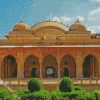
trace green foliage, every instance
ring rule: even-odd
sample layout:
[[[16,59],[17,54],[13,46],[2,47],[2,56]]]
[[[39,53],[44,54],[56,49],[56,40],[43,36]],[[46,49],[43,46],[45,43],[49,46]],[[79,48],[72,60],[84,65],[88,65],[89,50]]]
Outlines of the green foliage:
[[[14,95],[10,93],[10,91],[8,89],[4,88],[0,88],[0,100],[16,100]]]
[[[65,93],[67,92],[62,92],[59,90],[54,90],[56,91],[52,91],[51,94],[51,100],[69,100],[70,94],[69,92]]]
[[[71,92],[73,88],[72,80],[68,77],[66,77],[62,78],[62,79],[59,86],[59,90],[61,90],[63,92]]]
[[[96,100],[95,94],[92,92],[86,92],[82,87],[78,87],[76,91],[75,88],[71,93],[71,99],[80,100]],[[80,89],[80,90],[79,91],[79,89]]]
[[[31,92],[28,90],[26,90],[22,89],[24,90],[18,90],[17,93],[21,99],[22,100],[49,100],[50,96],[49,97],[49,92],[45,90],[35,91],[36,92]]]
[[[79,91],[86,92],[84,88],[81,86],[77,85],[76,87],[75,85],[73,90],[75,91]]]
[[[89,92],[85,94],[85,96],[86,100],[96,100],[95,94],[92,92],[89,93]],[[100,100],[100,99],[99,98],[99,100]]]
[[[96,100],[100,100],[100,90],[95,90],[94,93],[96,97]]]
[[[41,89],[41,85],[40,81],[36,78],[32,78],[28,83],[28,90],[32,92],[39,91]]]

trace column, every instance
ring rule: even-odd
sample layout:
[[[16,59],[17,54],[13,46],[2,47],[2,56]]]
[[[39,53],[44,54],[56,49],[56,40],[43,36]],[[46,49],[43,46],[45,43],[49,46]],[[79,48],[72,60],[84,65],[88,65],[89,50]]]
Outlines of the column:
[[[22,52],[18,52],[17,57],[17,78],[19,79],[23,79],[24,77],[24,64],[23,53]]]
[[[61,64],[60,59],[60,51],[58,47],[58,60],[57,58],[58,66],[58,79],[62,78],[61,77],[60,72],[60,62]]]
[[[41,57],[39,61],[40,65],[40,79],[42,79],[42,63],[43,61]]]
[[[58,56],[58,78],[59,80],[61,76],[60,75],[60,58]]]
[[[98,63],[96,69],[97,67],[98,75],[97,75],[100,79],[100,55],[98,55],[97,62]]]
[[[1,65],[2,63],[0,58],[0,79],[2,77],[1,74],[2,74],[1,71]]]
[[[4,73],[5,72],[1,72],[1,69],[3,71],[1,67],[2,67],[2,63],[3,59],[2,55],[0,53],[0,78],[4,77]],[[3,75],[1,74],[3,73]]]
[[[83,63],[84,59],[82,59],[82,53],[78,53],[76,57],[76,78],[82,78],[83,76]]]

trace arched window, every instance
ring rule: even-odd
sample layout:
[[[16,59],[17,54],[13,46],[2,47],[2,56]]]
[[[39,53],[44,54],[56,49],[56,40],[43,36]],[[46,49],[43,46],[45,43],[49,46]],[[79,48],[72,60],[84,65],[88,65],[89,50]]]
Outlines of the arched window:
[[[17,65],[16,60],[13,56],[9,55],[5,57],[2,63],[2,69],[1,67],[2,71],[2,78],[16,78],[17,76]]]

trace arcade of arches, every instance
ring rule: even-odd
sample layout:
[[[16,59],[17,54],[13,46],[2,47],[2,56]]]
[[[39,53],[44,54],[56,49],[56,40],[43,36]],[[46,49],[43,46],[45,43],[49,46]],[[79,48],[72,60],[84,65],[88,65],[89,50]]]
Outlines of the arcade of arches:
[[[21,70],[20,74],[21,74],[20,78],[30,78],[32,77],[45,78],[43,79],[48,78],[49,79],[53,78],[51,79],[59,78],[65,76],[69,76],[73,78],[88,78],[99,77],[99,70],[98,61],[96,57],[91,54],[88,55],[84,57],[82,64],[82,68],[80,69],[80,68],[77,63],[81,63],[80,62],[76,62],[76,58],[74,58],[74,57],[70,55],[66,55],[61,58],[60,60],[56,57],[53,55],[49,54],[43,57],[42,62],[39,57],[36,56],[31,54],[32,55],[28,55],[25,59],[24,61],[23,59],[23,70]],[[18,64],[19,65],[17,62],[16,57],[15,57],[11,55],[7,55],[9,56],[4,57],[1,64],[1,77],[4,78],[18,78],[19,70]],[[80,74],[80,71],[81,71],[81,75],[78,75],[78,69]]]
[[[62,23],[56,22],[57,21],[52,21],[48,20],[50,21],[44,21],[37,24],[31,27],[22,21],[18,23],[14,26],[12,31],[7,34],[5,39],[0,40],[0,78],[16,78],[21,79],[33,77],[38,77],[42,79],[53,79],[60,78],[64,76],[69,76],[73,78],[100,78],[100,34],[92,34],[84,24],[78,20],[73,23],[72,25],[68,26],[67,26]]]

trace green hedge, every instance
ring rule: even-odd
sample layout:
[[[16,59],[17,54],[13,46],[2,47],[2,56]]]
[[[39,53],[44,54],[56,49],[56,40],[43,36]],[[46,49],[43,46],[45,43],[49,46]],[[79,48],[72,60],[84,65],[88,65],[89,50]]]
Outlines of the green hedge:
[[[0,100],[16,100],[15,96],[12,94],[11,94],[9,90],[5,88],[0,88]]]
[[[95,92],[86,92],[84,88],[80,86],[75,86],[71,92],[63,92],[59,90],[56,90],[51,92],[51,97],[52,97],[52,100],[63,100],[64,98],[67,98],[65,100],[100,100],[99,96],[97,96],[98,99],[96,99],[96,95],[94,94],[99,93],[96,91]],[[100,93],[100,92],[99,92]]]
[[[22,89],[24,90],[19,90],[15,93],[17,93],[17,96],[18,94],[21,99],[22,100],[49,100],[50,96],[49,92],[45,90],[35,91],[36,92],[31,92],[28,90],[26,90]]]

